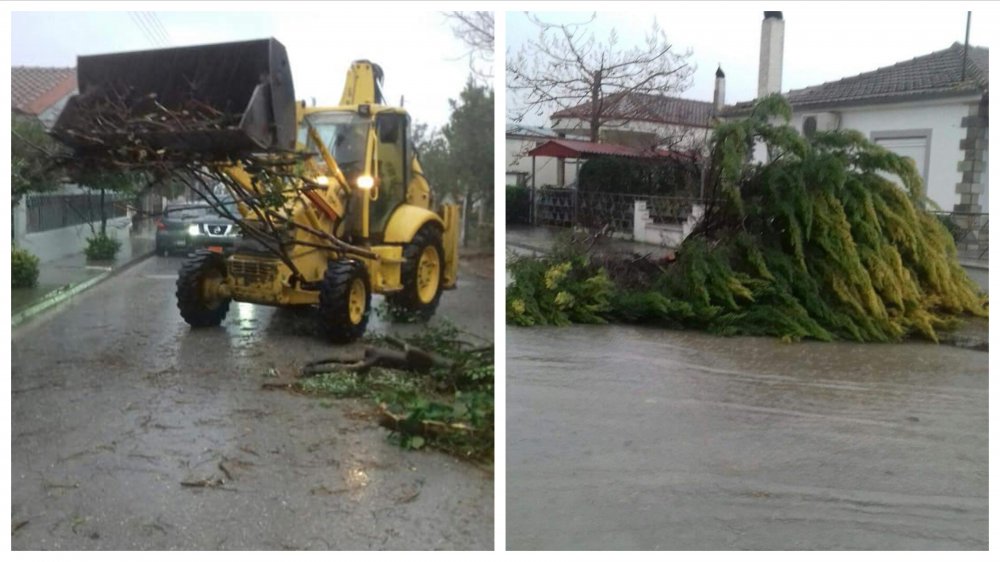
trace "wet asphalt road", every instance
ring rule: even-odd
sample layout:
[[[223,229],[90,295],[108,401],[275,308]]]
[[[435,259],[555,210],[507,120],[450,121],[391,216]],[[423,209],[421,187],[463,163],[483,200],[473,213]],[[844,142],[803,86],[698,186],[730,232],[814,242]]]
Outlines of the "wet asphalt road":
[[[874,345],[804,343],[791,345],[760,338],[718,338],[702,334],[618,326],[575,326],[564,329],[507,329],[507,548],[523,549],[988,549],[988,353],[930,344]]]
[[[330,400],[259,389],[269,369],[291,374],[301,363],[338,352],[359,352],[360,345],[336,348],[312,334],[309,319],[290,311],[234,303],[222,328],[191,331],[177,314],[173,293],[181,258],[151,258],[16,330],[12,336],[12,549],[493,549],[493,476],[483,470],[438,452],[406,452],[393,445],[371,417],[372,404],[351,400]],[[492,338],[493,281],[462,271],[459,290],[445,293],[437,318],[448,318],[469,331]],[[220,487],[183,487],[181,483],[221,481]],[[369,329],[400,331],[374,319]]]

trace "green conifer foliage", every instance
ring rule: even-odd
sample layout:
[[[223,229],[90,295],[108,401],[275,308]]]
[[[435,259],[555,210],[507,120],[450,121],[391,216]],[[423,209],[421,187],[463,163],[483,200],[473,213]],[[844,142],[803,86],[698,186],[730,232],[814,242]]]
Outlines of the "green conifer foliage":
[[[806,140],[787,124],[791,109],[780,95],[763,99],[748,119],[721,125],[714,134],[709,177],[719,203],[708,208],[704,220],[678,251],[679,262],[666,271],[661,293],[667,301],[679,300],[695,304],[695,318],[683,319],[668,313],[671,320],[727,334],[768,334],[790,339],[811,338],[823,340],[896,341],[913,332],[936,342],[936,329],[952,326],[959,314],[988,315],[983,301],[957,260],[953,238],[941,222],[927,211],[922,182],[912,162],[870,142],[856,131],[828,131]],[[749,156],[754,143],[763,143],[771,159],[765,164],[753,163]],[[677,305],[661,305],[668,311]]]
[[[702,329],[721,334],[771,335],[790,340],[806,339],[893,342],[914,334],[937,342],[937,330],[953,327],[961,315],[988,316],[986,301],[958,263],[954,240],[942,222],[924,209],[928,202],[913,162],[872,143],[855,131],[823,131],[806,140],[787,124],[792,111],[785,100],[777,95],[762,99],[748,119],[721,124],[713,136],[707,192],[712,200],[701,222],[677,251],[677,261],[639,287],[615,278],[606,316],[613,319]],[[754,146],[765,146],[770,160],[762,165],[751,158]]]

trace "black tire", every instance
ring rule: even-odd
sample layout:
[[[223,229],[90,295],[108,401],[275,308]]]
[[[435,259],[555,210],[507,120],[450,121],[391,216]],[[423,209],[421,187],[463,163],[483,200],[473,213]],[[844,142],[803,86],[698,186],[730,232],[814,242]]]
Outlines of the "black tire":
[[[404,247],[403,252],[404,262],[401,267],[401,280],[403,287],[401,291],[387,295],[386,299],[390,313],[395,319],[427,321],[435,314],[440,301],[443,290],[445,264],[441,229],[437,225],[429,223],[421,227],[411,242]],[[436,290],[430,300],[422,299],[419,292],[418,279],[420,258],[428,247],[433,247],[437,252],[439,268]]]
[[[322,327],[331,340],[337,343],[348,343],[356,340],[365,334],[370,315],[371,305],[371,290],[364,264],[356,260],[342,259],[335,261],[330,260],[321,285],[319,299],[319,316]],[[352,289],[356,289],[358,281],[363,288],[363,310],[358,309],[362,304],[356,301],[352,304]]]
[[[216,277],[226,278],[226,264],[222,255],[207,251],[198,251],[183,264],[178,276],[176,296],[178,308],[183,319],[191,326],[195,328],[219,326],[228,312],[231,300],[227,298],[211,302],[205,300],[201,287],[206,279]]]

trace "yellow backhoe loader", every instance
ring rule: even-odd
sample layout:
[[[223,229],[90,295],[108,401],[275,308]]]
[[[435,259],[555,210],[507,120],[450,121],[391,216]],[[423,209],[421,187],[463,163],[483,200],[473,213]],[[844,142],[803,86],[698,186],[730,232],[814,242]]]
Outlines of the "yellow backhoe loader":
[[[382,69],[369,61],[356,61],[349,68],[339,106],[311,107],[296,101],[285,47],[273,39],[241,42],[78,57],[79,93],[68,102],[52,133],[71,148],[77,166],[133,171],[182,181],[217,211],[237,222],[242,235],[232,252],[198,251],[180,269],[176,294],[181,316],[193,327],[217,326],[223,321],[232,300],[274,306],[315,306],[331,340],[348,343],[364,334],[369,319],[372,294],[384,294],[393,312],[420,318],[432,316],[443,291],[456,286],[459,206],[442,204],[435,213],[433,196],[409,137],[410,119],[403,109],[386,105],[382,92]],[[240,212],[231,214],[233,199]]]

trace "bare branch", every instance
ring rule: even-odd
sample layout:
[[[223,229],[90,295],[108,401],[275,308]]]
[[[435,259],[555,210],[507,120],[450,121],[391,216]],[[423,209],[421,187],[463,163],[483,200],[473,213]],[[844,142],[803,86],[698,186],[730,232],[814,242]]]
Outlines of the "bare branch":
[[[469,68],[474,76],[488,85],[492,82],[493,74],[494,50],[494,12],[448,12],[444,14],[451,24],[451,28],[454,36],[465,44],[469,49],[465,54],[469,59]]]
[[[601,127],[610,121],[627,122],[650,114],[651,107],[658,97],[682,92],[689,87],[694,68],[688,61],[691,51],[680,52],[668,41],[665,33],[655,21],[641,46],[625,49],[620,48],[618,34],[613,28],[605,41],[598,41],[592,33],[587,33],[588,25],[596,19],[596,14],[582,22],[554,23],[543,20],[536,15],[528,14],[528,19],[540,30],[537,39],[529,42],[515,55],[507,57],[506,82],[514,106],[510,112],[517,122],[531,112],[539,115],[550,114],[558,110],[572,110],[572,117],[586,122],[592,142],[598,140]]]

